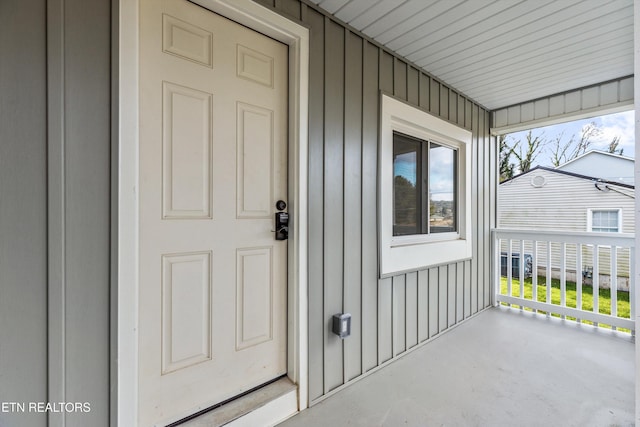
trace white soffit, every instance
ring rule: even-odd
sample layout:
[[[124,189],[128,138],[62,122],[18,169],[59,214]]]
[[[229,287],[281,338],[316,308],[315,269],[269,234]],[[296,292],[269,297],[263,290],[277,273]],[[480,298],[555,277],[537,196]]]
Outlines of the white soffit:
[[[492,110],[615,79],[633,74],[633,0],[358,0],[309,0],[386,47],[402,56],[482,105]]]

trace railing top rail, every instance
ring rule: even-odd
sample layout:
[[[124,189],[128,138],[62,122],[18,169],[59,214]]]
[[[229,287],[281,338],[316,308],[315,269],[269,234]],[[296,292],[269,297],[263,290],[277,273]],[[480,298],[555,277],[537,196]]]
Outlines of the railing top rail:
[[[587,244],[593,244],[609,246],[635,247],[635,235],[632,233],[607,233],[585,232],[558,231],[538,230],[524,230],[497,228],[491,230],[492,234],[494,238],[523,240],[544,241],[572,243]]]

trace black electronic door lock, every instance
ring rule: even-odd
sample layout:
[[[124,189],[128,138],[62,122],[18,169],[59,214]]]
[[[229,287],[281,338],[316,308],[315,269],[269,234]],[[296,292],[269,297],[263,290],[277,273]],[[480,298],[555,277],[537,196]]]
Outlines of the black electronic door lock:
[[[275,240],[288,240],[289,217],[288,213],[284,212],[275,212]],[[276,208],[278,211],[282,211],[287,207],[286,202],[282,200],[278,200],[276,203]]]
[[[289,217],[288,213],[284,212],[275,212],[275,240],[288,240],[288,229]]]

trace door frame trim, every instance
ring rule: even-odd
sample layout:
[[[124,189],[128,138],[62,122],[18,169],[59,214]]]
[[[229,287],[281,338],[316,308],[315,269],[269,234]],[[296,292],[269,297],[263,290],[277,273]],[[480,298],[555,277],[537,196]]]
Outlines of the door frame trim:
[[[114,97],[117,110],[113,120],[117,122],[118,154],[114,160],[118,166],[117,191],[117,239],[115,251],[117,255],[117,294],[115,301],[117,313],[114,323],[117,333],[114,367],[116,373],[112,387],[116,389],[117,414],[112,421],[119,425],[136,425],[138,417],[138,355],[139,227],[138,170],[139,154],[139,0],[115,0],[114,11],[114,72],[116,81]],[[298,411],[308,407],[308,301],[307,297],[308,151],[308,92],[309,30],[289,19],[250,0],[190,0],[195,3],[277,40],[289,46],[289,139],[288,190],[289,194],[290,232],[288,255],[287,350],[287,375],[298,387]]]

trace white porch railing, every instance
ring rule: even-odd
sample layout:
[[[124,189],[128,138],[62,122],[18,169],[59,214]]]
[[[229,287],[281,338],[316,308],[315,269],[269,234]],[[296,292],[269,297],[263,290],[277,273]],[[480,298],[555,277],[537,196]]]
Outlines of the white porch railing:
[[[535,311],[539,311],[582,322],[586,321],[597,326],[607,325],[613,329],[622,328],[635,332],[634,282],[634,262],[635,240],[633,234],[541,231],[503,229],[493,229],[492,268],[494,288],[494,306],[501,303]],[[600,298],[601,291],[605,297]]]

